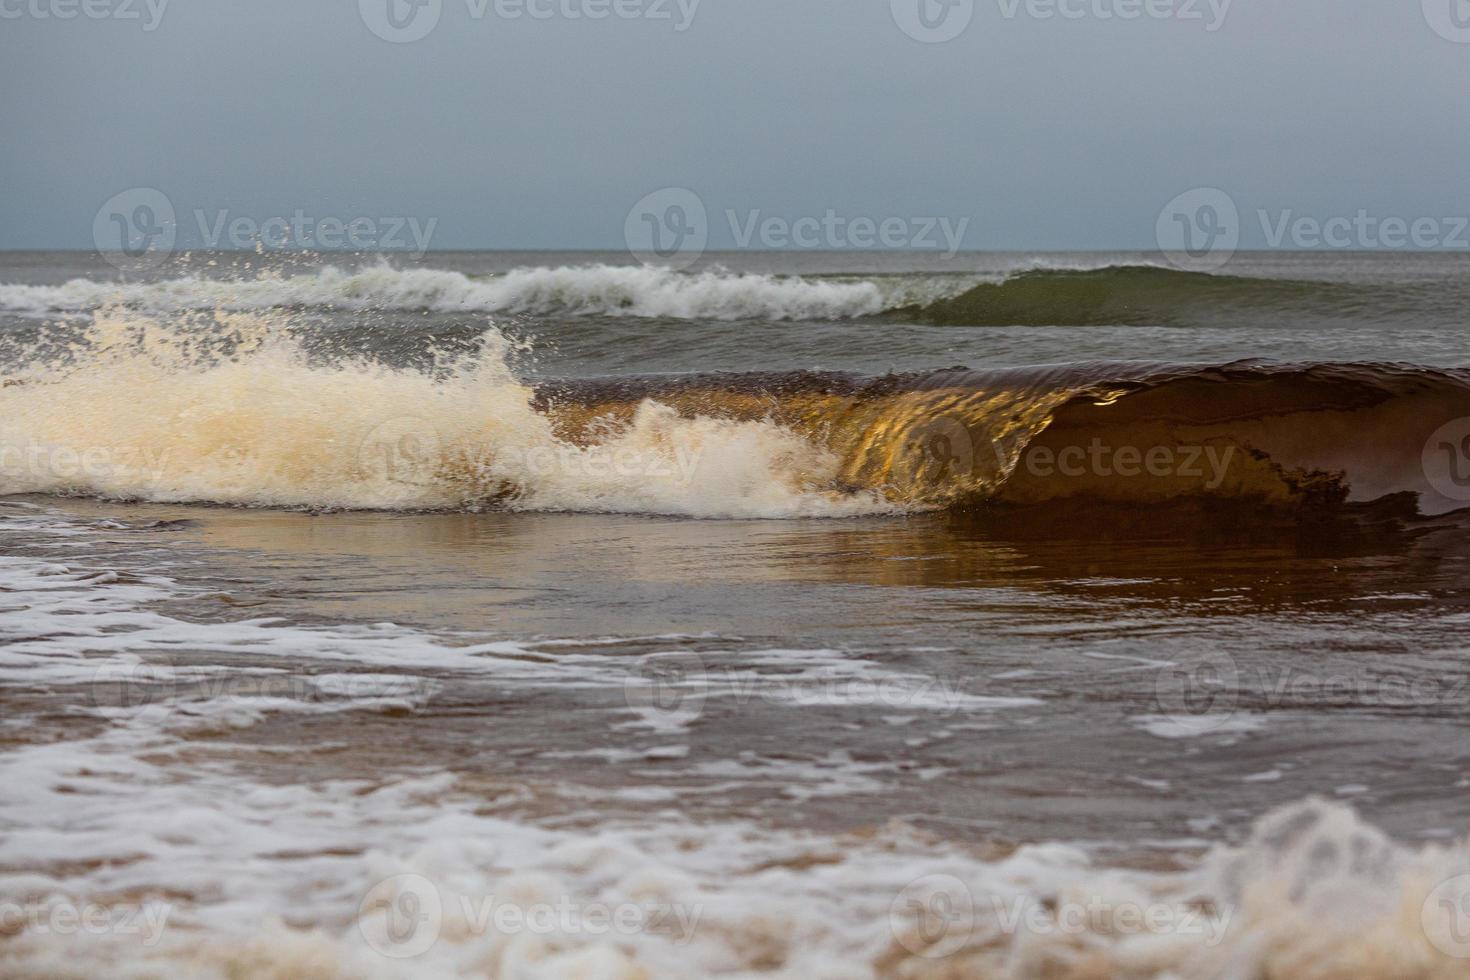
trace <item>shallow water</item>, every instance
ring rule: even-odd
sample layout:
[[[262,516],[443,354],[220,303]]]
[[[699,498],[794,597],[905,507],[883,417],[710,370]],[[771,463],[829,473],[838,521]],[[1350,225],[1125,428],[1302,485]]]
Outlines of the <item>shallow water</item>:
[[[814,321],[585,315],[554,304],[534,312],[425,309],[422,298],[265,310],[209,293],[196,299],[263,345],[207,372],[180,354],[182,302],[147,293],[119,312],[41,310],[0,284],[7,336],[33,357],[5,397],[8,447],[47,445],[50,468],[9,471],[0,527],[0,771],[0,961],[7,975],[350,976],[1468,976],[1470,766],[1464,633],[1470,529],[1455,512],[1426,517],[1378,490],[1430,493],[1446,476],[1419,468],[1424,435],[1452,417],[1399,426],[1387,374],[1331,391],[1339,412],[1375,412],[1353,458],[1347,505],[1291,496],[1268,506],[1248,494],[1180,508],[1117,498],[910,506],[889,482],[854,488],[798,432],[754,415],[680,430],[712,447],[708,482],[650,488],[580,462],[574,480],[424,513],[420,494],[442,489],[363,463],[359,439],[391,419],[483,405],[521,444],[556,436],[531,406],[538,379],[734,369],[884,371],[1081,361],[1388,360],[1430,366],[1440,387],[1465,364],[1442,297],[1458,286],[1459,259],[1245,257],[1233,274],[1344,282],[1373,294],[1370,313],[1215,310],[1206,325],[925,326],[894,314]],[[81,371],[35,355],[30,334],[60,318],[151,330],[152,347],[81,348]],[[416,334],[451,346],[492,328],[536,339],[421,384]],[[65,469],[56,447],[169,450],[143,469]],[[743,257],[747,272],[869,273],[852,257]],[[62,284],[85,260],[8,257],[0,283]],[[1203,390],[1216,410],[1243,391],[1307,390],[1313,378],[1245,373]],[[430,256],[434,268],[481,273],[563,263],[546,257]],[[373,337],[374,370],[326,349],[322,336]],[[1407,284],[1437,298],[1382,326]],[[422,464],[427,452],[392,430],[390,463]],[[1030,259],[959,256],[980,279]],[[334,508],[395,492],[406,510]],[[647,423],[646,451],[691,415]],[[1085,403],[1046,430],[1093,424]],[[1324,428],[1319,401],[1293,412]],[[747,517],[691,520],[701,507]]]

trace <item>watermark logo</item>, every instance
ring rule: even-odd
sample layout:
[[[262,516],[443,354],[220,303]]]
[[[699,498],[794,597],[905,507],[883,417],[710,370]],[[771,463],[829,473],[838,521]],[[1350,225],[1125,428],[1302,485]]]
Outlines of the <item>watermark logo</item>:
[[[649,654],[642,658],[624,681],[624,697],[628,707],[659,727],[684,727],[696,720],[702,715],[708,688],[704,665],[695,653],[684,651]]]
[[[1422,10],[1427,23],[1440,36],[1454,43],[1470,43],[1470,0],[1422,0]]]
[[[122,191],[110,198],[98,209],[93,221],[93,240],[99,253],[116,267],[135,269],[156,267],[168,259],[173,251],[177,236],[176,217],[172,202],[164,193],[154,188],[136,187]]]
[[[969,941],[976,928],[976,916],[973,895],[966,884],[954,876],[943,874],[931,874],[912,881],[896,896],[890,907],[889,916],[890,930],[895,939],[911,953],[929,959],[942,959],[962,949]]]
[[[449,923],[451,935],[493,936],[588,937],[600,939],[644,935],[664,936],[676,946],[685,946],[694,940],[704,906],[662,902],[584,902],[572,894],[546,895],[530,901],[487,893],[463,893],[446,886],[443,890],[423,875],[406,873],[376,883],[359,906],[357,926],[370,948],[386,957],[403,960],[421,956],[433,947]],[[511,869],[495,868],[497,874],[514,874]]]
[[[363,22],[373,34],[386,41],[393,43],[410,43],[424,38],[436,27],[442,12],[442,0],[358,0],[359,13]]]
[[[175,669],[171,663],[139,660],[133,663],[107,663],[97,671],[89,685],[90,698],[94,706],[110,715],[123,714],[138,714],[170,701],[177,694]]]
[[[1155,701],[1162,714],[1181,731],[1196,734],[1203,734],[1220,728],[1230,721],[1237,710],[1240,686],[1240,669],[1234,658],[1222,651],[1192,657],[1161,669],[1155,680]]]
[[[1440,882],[1427,896],[1421,908],[1421,925],[1431,944],[1442,953],[1456,959],[1470,959],[1470,874],[1461,874]]]
[[[903,439],[899,470],[905,472],[911,480],[927,477],[937,484],[961,481],[971,476],[975,470],[975,445],[968,428],[958,419],[946,415],[926,419],[914,426]]]
[[[1169,263],[1184,271],[1207,272],[1217,270],[1228,263],[1239,246],[1241,233],[1239,213],[1234,200],[1222,189],[1205,187],[1186,191],[1169,202],[1159,214],[1156,223],[1156,242]]]
[[[179,675],[174,664],[168,661],[106,662],[95,672],[89,686],[92,703],[104,717],[122,721],[146,714],[161,719],[180,709],[222,700],[247,705],[268,706],[269,702],[295,701],[304,704],[330,704],[379,708],[400,712],[413,710],[435,697],[441,684],[432,678],[408,674],[359,673],[316,675],[280,672],[261,675]]]
[[[262,219],[233,213],[228,209],[192,209],[192,218],[198,243],[206,249],[259,250],[355,250],[402,251],[419,258],[427,252],[439,219],[422,220],[416,216],[310,215],[303,208]],[[93,238],[98,252],[116,268],[131,270],[154,268],[166,261],[180,246],[176,209],[170,198],[155,188],[132,188],[111,197],[94,215]]]
[[[1411,216],[1374,214],[1366,208],[1335,215],[1304,214],[1292,208],[1274,209],[1258,208],[1254,211],[1261,241],[1267,249],[1443,250],[1470,249],[1470,215]],[[1225,266],[1240,246],[1243,232],[1240,213],[1234,198],[1217,188],[1198,188],[1177,196],[1158,214],[1155,238],[1166,259],[1179,270],[1208,272]]]
[[[703,200],[688,188],[665,188],[646,195],[628,212],[623,233],[629,252],[643,264],[679,269],[687,268],[700,259],[708,244],[709,230],[708,216]]]
[[[1453,420],[1443,425],[1430,436],[1423,447],[1421,461],[1424,475],[1430,486],[1444,497],[1458,501],[1470,501],[1470,417]]]
[[[359,930],[370,947],[381,955],[396,959],[414,958],[427,952],[439,938],[444,918],[443,901],[436,885],[424,876],[409,873],[383,880],[365,896],[359,907],[357,921]]]
[[[426,420],[415,417],[396,417],[380,424],[370,431],[359,444],[357,458],[360,471],[367,477],[376,481],[415,486],[427,484],[442,458],[442,446],[435,426]]]
[[[946,217],[845,215],[828,208],[824,213],[793,216],[769,214],[759,208],[723,211],[728,233],[736,249],[815,250],[940,250],[950,259],[961,250],[971,219]],[[647,195],[634,206],[625,220],[624,237],[629,251],[643,264],[678,269],[687,268],[701,257],[710,244],[711,225],[704,199],[687,188],[666,188]]]
[[[891,0],[891,10],[894,21],[901,30],[912,39],[924,43],[942,43],[956,38],[966,30],[974,16],[974,0]]]

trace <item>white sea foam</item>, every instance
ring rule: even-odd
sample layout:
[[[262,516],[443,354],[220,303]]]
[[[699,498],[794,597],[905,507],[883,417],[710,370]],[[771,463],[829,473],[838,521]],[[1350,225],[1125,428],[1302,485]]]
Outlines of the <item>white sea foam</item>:
[[[308,275],[224,279],[190,276],[154,282],[109,282],[78,278],[57,286],[0,284],[0,309],[36,315],[90,311],[120,303],[151,314],[200,309],[241,311],[300,306],[354,310],[426,310],[455,313],[488,313],[730,320],[756,318],[782,320],[828,320],[874,315],[897,301],[876,281],[860,279],[829,280],[713,271],[687,274],[656,267],[603,265],[525,268],[486,277],[471,277],[456,271],[428,268],[396,269],[381,263],[351,270],[328,266]]]
[[[834,453],[773,422],[684,415],[653,401],[643,402],[630,422],[604,426],[596,445],[577,444],[558,437],[553,420],[532,408],[533,393],[507,367],[508,342],[497,330],[487,331],[477,352],[427,373],[349,359],[326,365],[310,360],[276,316],[259,313],[219,314],[242,343],[230,357],[200,357],[189,321],[114,310],[100,312],[75,362],[46,361],[13,375],[0,390],[0,493],[75,493],[166,502],[201,501],[247,505],[398,509],[504,507],[518,510],[647,513],[706,517],[793,517],[893,513],[898,509],[876,493],[836,490],[840,461]]]
[[[1144,872],[1101,867],[1080,848],[1052,842],[987,856],[895,824],[848,836],[773,830],[740,822],[694,824],[667,813],[577,830],[497,813],[499,797],[526,791],[440,771],[363,773],[344,778],[263,779],[248,748],[200,736],[194,723],[211,719],[222,734],[288,710],[417,710],[402,680],[452,668],[530,684],[620,685],[620,673],[577,643],[545,644],[536,658],[522,644],[454,642],[397,626],[297,625],[268,620],[190,624],[161,612],[156,601],[188,594],[170,579],[76,561],[93,535],[39,511],[9,506],[6,529],[56,541],[53,559],[8,556],[0,565],[0,680],[8,705],[40,692],[62,693],[78,721],[43,738],[10,739],[0,757],[0,973],[7,977],[328,978],[691,978],[721,976],[852,978],[1195,978],[1281,976],[1432,979],[1469,976],[1463,917],[1470,895],[1470,848],[1398,846],[1344,805],[1313,800],[1265,816],[1242,846],[1217,848],[1178,871]],[[887,764],[834,756],[775,766],[774,778],[798,797],[872,790]],[[805,685],[856,671],[838,651],[753,653],[712,695],[784,661]],[[295,706],[269,683],[276,667],[328,664],[312,683],[341,701]],[[131,679],[144,696],[124,704],[74,695],[142,664],[159,669]],[[224,673],[242,683],[228,694],[189,687]],[[700,761],[705,776],[750,779],[730,763]],[[689,765],[677,744],[654,754],[657,765]],[[146,692],[170,682],[181,685],[162,700]]]
[[[1040,844],[991,861],[928,840],[898,824],[853,838],[776,832],[742,824],[692,825],[668,818],[589,831],[556,830],[485,814],[484,797],[448,776],[257,787],[221,773],[162,766],[96,741],[31,748],[3,758],[8,795],[0,819],[30,828],[7,836],[0,862],[37,870],[0,879],[0,900],[19,910],[37,905],[139,909],[140,925],[66,934],[45,916],[0,945],[0,966],[8,976],[148,976],[670,978],[741,976],[858,978],[1213,977],[1437,978],[1466,976],[1455,929],[1470,853],[1462,848],[1412,850],[1394,845],[1343,807],[1312,801],[1266,817],[1245,847],[1219,849],[1195,869],[1147,874],[1098,867],[1076,847]],[[64,851],[79,873],[50,868],[37,857]],[[42,830],[56,813],[67,813],[66,827]]]

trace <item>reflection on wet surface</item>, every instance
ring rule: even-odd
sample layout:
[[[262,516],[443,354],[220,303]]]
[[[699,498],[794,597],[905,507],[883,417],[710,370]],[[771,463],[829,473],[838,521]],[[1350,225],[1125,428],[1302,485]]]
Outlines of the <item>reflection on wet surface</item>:
[[[1468,534],[1455,520],[1253,529],[1158,519],[1135,537],[1089,535],[1087,522],[1038,529],[1016,515],[801,522],[709,522],[581,515],[293,513],[64,501],[63,510],[85,521],[184,522],[117,534],[93,550],[185,578],[193,594],[162,604],[181,620],[393,623],[429,630],[448,648],[503,639],[503,647],[451,664],[400,668],[433,680],[433,692],[412,710],[285,714],[240,732],[201,734],[206,750],[244,759],[265,781],[448,768],[484,788],[486,808],[578,823],[664,811],[846,832],[898,818],[967,841],[1059,839],[1181,847],[1237,830],[1270,806],[1314,793],[1349,800],[1382,826],[1407,836],[1444,836],[1469,822],[1470,742],[1463,731],[1470,670],[1461,653]],[[188,651],[169,650],[174,663],[307,674],[356,668],[318,661],[309,648],[286,658]]]

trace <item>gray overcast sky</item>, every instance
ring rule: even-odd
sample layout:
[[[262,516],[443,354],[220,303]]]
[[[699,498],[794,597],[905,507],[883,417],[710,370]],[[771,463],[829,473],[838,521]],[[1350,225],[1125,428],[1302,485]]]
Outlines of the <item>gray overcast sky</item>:
[[[85,0],[94,10],[139,16],[60,19],[84,0],[0,0],[1,248],[89,248],[99,205],[135,185],[161,189],[177,207],[180,245],[198,247],[195,210],[263,220],[278,215],[438,218],[434,248],[620,248],[629,207],[661,186],[691,187],[709,205],[712,246],[729,245],[726,209],[782,216],[969,217],[966,248],[1019,249],[1151,248],[1159,209],[1173,196],[1198,185],[1226,188],[1246,216],[1263,207],[1316,215],[1443,216],[1470,214],[1470,43],[1456,42],[1455,11],[1470,25],[1468,0],[1271,0],[1233,0],[1215,31],[1209,0],[1155,0],[1134,20],[1098,15],[1130,11],[1130,0],[1060,0],[1081,17],[1039,17],[1011,0],[976,0],[968,27],[945,43],[922,43],[903,32],[889,0],[700,0],[685,30],[678,0],[618,0],[624,13],[654,6],[657,17],[510,19],[474,0],[443,0],[434,28],[416,42],[390,43],[369,30],[368,19],[386,25],[385,0],[169,0],[153,31],[148,0]],[[613,0],[528,0],[587,12]],[[1243,219],[1244,245],[1260,238],[1254,217]],[[412,6],[392,0],[412,30]]]

